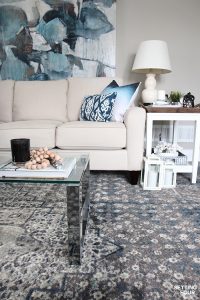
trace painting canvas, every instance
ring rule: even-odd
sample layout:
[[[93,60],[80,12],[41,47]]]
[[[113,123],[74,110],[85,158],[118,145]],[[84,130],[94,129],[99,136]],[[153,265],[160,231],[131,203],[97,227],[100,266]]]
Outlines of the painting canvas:
[[[115,76],[115,53],[116,31],[116,0],[0,0],[0,79],[27,80],[54,80],[72,77],[110,77]]]

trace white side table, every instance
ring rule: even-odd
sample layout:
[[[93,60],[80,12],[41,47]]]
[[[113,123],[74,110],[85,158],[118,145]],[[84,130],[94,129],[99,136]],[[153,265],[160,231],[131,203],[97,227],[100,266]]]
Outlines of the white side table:
[[[192,174],[191,181],[192,183],[196,183],[198,167],[199,150],[200,144],[200,111],[196,113],[196,109],[193,109],[194,113],[189,110],[185,109],[185,113],[183,108],[182,110],[181,108],[180,112],[176,110],[176,112],[161,112],[166,110],[164,109],[166,108],[162,108],[157,112],[151,112],[151,109],[147,107],[146,109],[147,113],[146,130],[146,156],[149,156],[152,152],[152,142],[153,122],[156,121],[175,121],[175,125],[174,135],[176,135],[175,131],[177,127],[177,125],[176,121],[194,121],[195,123],[195,128],[193,140],[193,155],[192,162],[187,164],[188,165],[176,165],[175,167],[176,173],[190,173]]]

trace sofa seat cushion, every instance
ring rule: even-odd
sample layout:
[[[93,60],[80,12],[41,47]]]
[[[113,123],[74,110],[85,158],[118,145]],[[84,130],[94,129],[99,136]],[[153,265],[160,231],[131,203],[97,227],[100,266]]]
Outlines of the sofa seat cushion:
[[[31,147],[37,147],[48,146],[46,147],[51,148],[55,147],[55,130],[58,125],[62,124],[62,122],[49,120],[34,120],[30,121],[20,121],[5,123],[1,123],[0,126],[0,148],[3,149],[10,149],[10,140],[14,138],[29,138]]]
[[[107,123],[102,122],[82,121],[70,121],[72,122],[67,122],[58,127],[56,131],[56,146],[62,149],[121,149],[126,147],[126,128],[124,124],[119,122],[105,122]]]

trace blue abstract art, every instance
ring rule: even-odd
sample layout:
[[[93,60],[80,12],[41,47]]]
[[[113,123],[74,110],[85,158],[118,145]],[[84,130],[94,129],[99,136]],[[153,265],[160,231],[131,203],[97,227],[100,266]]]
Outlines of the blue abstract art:
[[[115,55],[116,33],[116,0],[0,0],[0,80],[10,79],[17,80],[54,80],[72,77],[110,77],[115,76]]]

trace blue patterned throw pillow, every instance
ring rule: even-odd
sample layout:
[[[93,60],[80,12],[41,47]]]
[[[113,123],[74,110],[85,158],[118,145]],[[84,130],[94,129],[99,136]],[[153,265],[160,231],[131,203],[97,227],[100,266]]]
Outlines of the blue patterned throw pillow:
[[[140,82],[122,86],[118,86],[118,85],[114,79],[102,92],[101,94],[105,94],[109,93],[116,92],[117,94],[116,100],[114,105],[112,117],[112,121],[114,121],[123,122],[124,116],[125,113],[128,109],[134,102],[137,96],[140,84]]]
[[[117,95],[116,91],[111,93],[106,94],[108,95],[94,95],[85,97],[82,105],[80,111],[80,120],[88,121],[92,121],[107,122],[111,120],[113,107]]]

